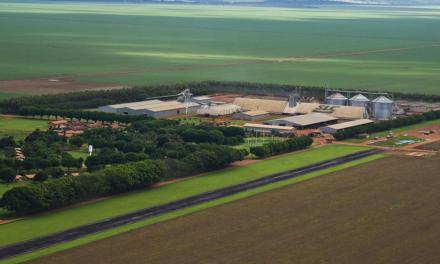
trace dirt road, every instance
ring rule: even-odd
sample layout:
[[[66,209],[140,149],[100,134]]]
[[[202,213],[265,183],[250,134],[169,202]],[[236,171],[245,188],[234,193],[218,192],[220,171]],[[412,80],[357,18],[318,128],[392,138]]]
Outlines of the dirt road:
[[[437,247],[440,236],[440,176],[440,157],[420,158],[401,156],[387,158],[298,184],[265,193],[236,202],[217,207],[96,242],[40,259],[33,263],[169,263],[321,263],[385,263],[389,264],[420,263],[440,263],[440,252]]]

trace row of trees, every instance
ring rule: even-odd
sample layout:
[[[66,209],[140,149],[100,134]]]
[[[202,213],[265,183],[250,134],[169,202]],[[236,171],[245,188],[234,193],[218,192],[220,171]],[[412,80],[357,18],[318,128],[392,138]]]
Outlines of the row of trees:
[[[425,121],[431,120],[440,119],[440,111],[432,111],[420,115],[405,117],[400,118],[392,120],[378,122],[359,127],[352,128],[339,131],[333,135],[337,140],[343,140],[354,137],[357,135],[367,133],[367,134],[389,130],[405,126],[421,123]]]
[[[267,157],[283,153],[295,151],[308,148],[313,143],[313,139],[309,136],[299,136],[301,137],[289,138],[288,140],[284,141],[267,143],[261,146],[251,147],[250,150],[251,153],[260,158]]]
[[[146,116],[120,115],[121,114],[108,113],[97,111],[86,111],[70,109],[65,110],[61,109],[47,108],[30,106],[26,106],[21,108],[16,112],[10,112],[8,113],[17,114],[22,116],[41,117],[39,118],[48,117],[55,117],[57,120],[59,116],[64,119],[72,119],[85,120],[86,122],[93,121],[99,121],[112,123],[113,122],[125,123],[127,124],[138,120],[153,119]]]
[[[164,179],[186,176],[191,174],[213,170],[220,168],[235,161],[243,159],[248,152],[225,146],[210,144],[202,144],[197,151],[180,160],[172,159],[167,158],[163,160],[146,160],[107,167],[91,173],[84,173],[77,177],[65,177],[56,179],[52,179],[41,183],[30,184],[13,188],[5,193],[0,201],[0,206],[9,211],[12,211],[18,214],[24,214],[43,211],[56,208],[106,195],[112,195],[150,186]]]
[[[76,177],[65,177],[51,180],[37,184],[30,184],[13,188],[5,193],[1,199],[0,204],[4,209],[21,214],[43,211],[60,207],[101,196],[114,194],[145,187],[153,184],[159,182],[163,174],[164,168],[162,162],[146,160],[145,161],[110,167],[91,174],[86,174]]]

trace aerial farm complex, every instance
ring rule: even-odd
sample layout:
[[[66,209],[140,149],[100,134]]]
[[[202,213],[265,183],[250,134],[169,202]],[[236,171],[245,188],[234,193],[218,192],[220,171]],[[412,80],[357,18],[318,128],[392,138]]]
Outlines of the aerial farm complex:
[[[192,117],[209,118],[233,121],[236,120],[249,121],[241,125],[248,131],[252,131],[269,133],[274,132],[285,134],[301,130],[319,129],[322,133],[332,134],[342,130],[365,125],[379,120],[391,120],[397,115],[402,113],[393,100],[392,94],[348,91],[326,91],[325,100],[321,101],[314,99],[305,99],[297,92],[285,97],[242,95],[236,94],[232,95],[216,94],[197,96],[193,96],[188,89],[177,95],[177,100],[161,100],[153,98],[143,101],[98,107],[100,111],[125,115],[144,115],[156,118]]]
[[[285,263],[370,264],[440,263],[439,241],[440,237],[440,177],[440,0],[311,0],[212,1],[98,0],[48,1],[44,0],[0,1],[1,62],[0,67],[0,263],[62,264],[95,263],[201,264],[210,263],[247,264]]]
[[[165,94],[161,87],[145,87],[116,90],[82,92],[59,95],[35,96],[0,101],[3,113],[2,121],[9,124],[0,139],[1,147],[0,230],[5,235],[0,237],[0,260],[19,258],[30,252],[39,253],[42,248],[68,244],[102,231],[103,237],[107,237],[107,231],[124,232],[126,225],[141,224],[141,220],[155,221],[155,217],[175,217],[174,212],[193,212],[195,207],[227,198],[234,200],[256,193],[264,192],[275,185],[284,186],[360,165],[375,167],[375,161],[389,156],[398,157],[395,162],[420,162],[435,167],[437,160],[433,159],[440,151],[440,110],[436,102],[428,103],[411,101],[408,95],[407,101],[395,100],[394,94],[362,91],[299,88],[295,86],[283,87],[273,86],[273,94],[256,85],[207,82],[184,86],[171,86]],[[145,254],[144,250],[133,250],[133,246],[144,244],[131,242],[123,246],[131,254]],[[428,179],[436,169],[426,169]],[[291,200],[303,201],[307,193]],[[269,198],[265,203],[271,208],[275,205]],[[74,254],[73,260],[82,255]],[[164,256],[175,256],[169,252]],[[105,252],[98,250],[94,254]]]

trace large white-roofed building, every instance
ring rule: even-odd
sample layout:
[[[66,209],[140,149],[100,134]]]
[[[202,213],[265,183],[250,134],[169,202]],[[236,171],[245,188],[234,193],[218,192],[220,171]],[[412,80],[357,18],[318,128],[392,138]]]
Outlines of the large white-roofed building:
[[[326,125],[333,124],[337,122],[337,118],[326,114],[318,113],[314,113],[310,114],[293,116],[266,121],[265,124],[278,126],[282,126],[293,127],[302,129],[307,128],[314,128]]]
[[[156,118],[164,118],[189,113],[195,113],[200,106],[199,104],[193,102],[183,103],[176,101],[147,100],[149,101],[134,102],[130,103],[118,104],[99,107],[99,110],[105,112],[121,114],[130,115],[145,115],[150,116]]]

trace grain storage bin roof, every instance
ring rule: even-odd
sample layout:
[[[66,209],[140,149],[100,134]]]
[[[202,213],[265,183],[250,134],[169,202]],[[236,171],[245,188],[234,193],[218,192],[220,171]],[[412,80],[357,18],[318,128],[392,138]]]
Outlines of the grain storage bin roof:
[[[371,101],[368,98],[361,94],[357,94],[359,95],[356,95],[349,100],[353,101],[366,102],[367,102]]]
[[[340,93],[336,93],[334,94],[329,96],[328,99],[334,99],[343,100],[347,100],[347,97],[346,97]]]
[[[394,102],[388,98],[384,96],[381,96],[377,98],[372,101],[372,102],[377,103],[391,104]]]

